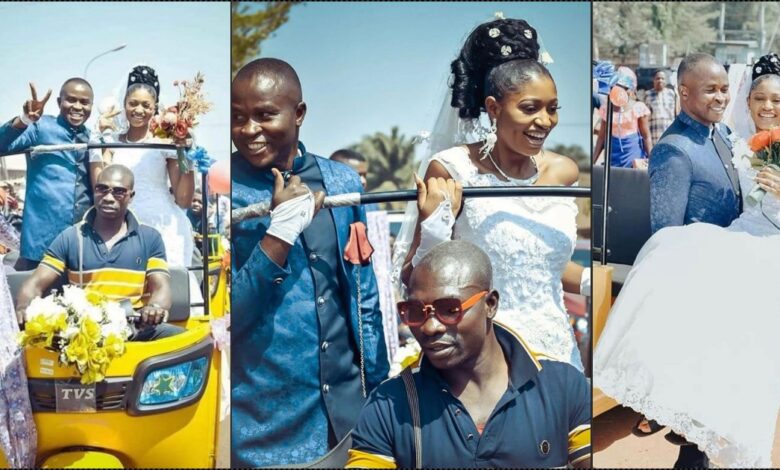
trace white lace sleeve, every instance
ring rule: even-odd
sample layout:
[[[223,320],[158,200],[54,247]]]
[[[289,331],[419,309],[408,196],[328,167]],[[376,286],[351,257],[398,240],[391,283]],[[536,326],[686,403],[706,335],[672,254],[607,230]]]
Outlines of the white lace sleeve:
[[[470,177],[474,170],[473,164],[470,161],[467,149],[464,147],[452,147],[436,154],[431,157],[431,161],[436,161],[443,165],[452,178],[463,183]]]

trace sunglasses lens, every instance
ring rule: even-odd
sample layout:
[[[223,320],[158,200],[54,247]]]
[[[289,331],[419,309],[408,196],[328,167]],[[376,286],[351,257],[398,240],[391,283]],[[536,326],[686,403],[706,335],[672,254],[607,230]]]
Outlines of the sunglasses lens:
[[[462,310],[461,301],[456,298],[446,298],[444,299],[439,299],[433,302],[433,306],[437,315],[436,316],[442,323],[450,325],[456,324],[459,322]]]
[[[405,301],[398,303],[398,310],[403,322],[409,326],[419,326],[425,322],[424,305],[419,301]]]

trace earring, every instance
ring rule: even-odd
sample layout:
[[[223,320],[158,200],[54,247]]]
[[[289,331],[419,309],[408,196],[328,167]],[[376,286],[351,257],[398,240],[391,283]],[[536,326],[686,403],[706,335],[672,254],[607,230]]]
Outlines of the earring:
[[[479,160],[483,160],[489,156],[493,149],[497,141],[497,122],[494,117],[491,121],[491,125],[488,133],[485,138],[485,144],[480,148],[480,152],[483,156]]]

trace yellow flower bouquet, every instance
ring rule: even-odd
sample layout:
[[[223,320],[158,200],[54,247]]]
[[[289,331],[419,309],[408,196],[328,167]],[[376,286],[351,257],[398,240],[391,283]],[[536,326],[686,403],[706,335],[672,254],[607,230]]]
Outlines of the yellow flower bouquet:
[[[72,366],[81,374],[81,384],[92,384],[103,380],[107,369],[111,361],[125,353],[125,343],[131,332],[123,309],[117,302],[109,301],[101,295],[92,291],[88,292],[76,286],[65,286],[62,295],[56,294],[34,299],[25,311],[25,329],[20,334],[19,341],[22,346],[40,347],[58,352],[59,363]]]

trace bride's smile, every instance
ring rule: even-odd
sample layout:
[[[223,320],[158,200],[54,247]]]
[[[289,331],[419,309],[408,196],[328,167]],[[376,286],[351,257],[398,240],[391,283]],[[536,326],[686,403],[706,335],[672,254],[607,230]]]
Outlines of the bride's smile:
[[[751,116],[756,126],[757,130],[768,130],[772,128],[780,126],[780,79],[775,75],[764,75],[768,78],[763,78],[754,85],[748,98],[748,105]]]

